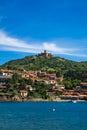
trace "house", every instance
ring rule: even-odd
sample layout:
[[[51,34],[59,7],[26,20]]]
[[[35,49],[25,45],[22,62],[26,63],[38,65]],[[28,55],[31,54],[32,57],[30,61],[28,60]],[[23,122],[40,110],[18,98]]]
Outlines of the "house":
[[[33,89],[31,85],[27,85],[26,88],[27,90],[32,91]]]
[[[80,86],[82,88],[80,89],[87,90],[87,82],[82,82]]]
[[[32,79],[30,78],[36,78],[37,77],[34,71],[29,71],[31,72],[25,72],[19,73],[23,78],[30,79],[28,78]]]
[[[60,89],[65,89],[65,88],[64,84],[56,84],[55,86]]]
[[[0,76],[0,83],[6,82],[7,77],[5,76]]]
[[[56,74],[47,74],[46,73],[45,78],[47,78],[51,80],[55,80],[56,78]]]
[[[78,100],[79,97],[76,95],[62,95],[59,97],[63,100]]]
[[[63,93],[63,90],[59,89],[60,88],[53,87],[52,90],[54,92],[58,92]]]
[[[63,77],[59,77],[57,78],[56,79],[57,82],[62,82],[63,81]]]
[[[51,74],[47,74],[46,72],[41,72],[41,71],[36,74],[38,75],[36,76],[41,77],[45,79],[54,80],[56,79],[56,74],[55,73]]]
[[[0,76],[0,83],[2,84],[6,84],[7,79],[12,77],[10,76]]]
[[[43,72],[39,71],[38,73],[37,71],[37,76],[40,77],[45,77],[46,73],[47,72]]]
[[[87,100],[87,95],[85,94],[80,94],[79,97],[80,100]]]
[[[47,84],[55,84],[57,82],[54,80],[45,80],[43,81]]]
[[[1,75],[4,76],[9,76],[10,74],[10,77],[13,73],[13,71],[11,70],[7,70],[1,69],[0,72]]]
[[[50,84],[55,84],[57,82],[54,80],[50,80]]]
[[[20,90],[20,93],[23,98],[26,97],[27,97],[28,93],[28,91],[26,90]]]
[[[43,81],[47,84],[50,84],[49,80],[45,80]]]
[[[63,95],[70,96],[79,96],[80,93],[73,90],[67,90],[69,91],[65,91],[63,94]]]
[[[27,74],[22,74],[22,77],[27,79],[28,77],[29,79],[29,75]]]
[[[0,84],[0,90],[6,90],[8,88],[5,86],[1,86]]]

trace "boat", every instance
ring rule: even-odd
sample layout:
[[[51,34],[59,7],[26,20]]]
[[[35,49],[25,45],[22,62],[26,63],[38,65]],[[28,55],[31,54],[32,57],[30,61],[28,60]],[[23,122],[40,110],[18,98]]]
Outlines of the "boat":
[[[77,103],[77,101],[76,100],[72,100],[73,103]]]
[[[67,102],[72,103],[77,103],[77,101],[75,100],[70,100]]]

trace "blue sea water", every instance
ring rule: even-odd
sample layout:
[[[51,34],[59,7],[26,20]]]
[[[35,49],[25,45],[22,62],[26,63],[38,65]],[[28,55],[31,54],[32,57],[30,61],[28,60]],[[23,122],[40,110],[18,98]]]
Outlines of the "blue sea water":
[[[72,103],[62,102],[24,102],[20,103],[16,102],[14,103],[11,102],[7,103],[0,103],[0,130],[87,130],[87,103],[85,102]],[[54,108],[54,112],[53,110]]]

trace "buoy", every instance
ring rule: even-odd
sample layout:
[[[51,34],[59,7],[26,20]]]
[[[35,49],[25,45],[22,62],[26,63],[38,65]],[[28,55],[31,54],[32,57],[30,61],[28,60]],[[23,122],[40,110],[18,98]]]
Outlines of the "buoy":
[[[53,108],[53,113],[55,110],[55,108]]]

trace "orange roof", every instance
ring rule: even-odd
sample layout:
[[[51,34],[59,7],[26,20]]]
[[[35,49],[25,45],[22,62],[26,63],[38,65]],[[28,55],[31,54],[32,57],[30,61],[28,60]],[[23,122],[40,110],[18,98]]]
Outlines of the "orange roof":
[[[83,94],[78,95],[81,97],[87,97],[87,95]]]
[[[7,70],[1,69],[2,72],[7,73],[14,72],[11,70]]]
[[[20,90],[20,92],[24,93],[28,91],[26,90]]]
[[[64,84],[60,84],[58,85],[62,87],[63,86],[64,88]]]
[[[58,91],[62,92],[62,90],[57,88],[53,88],[52,90],[54,91]]]
[[[87,82],[81,82],[81,85],[87,85]]]
[[[31,85],[27,85],[26,88],[32,88],[32,86]]]
[[[8,88],[6,86],[0,86],[0,89]]]

